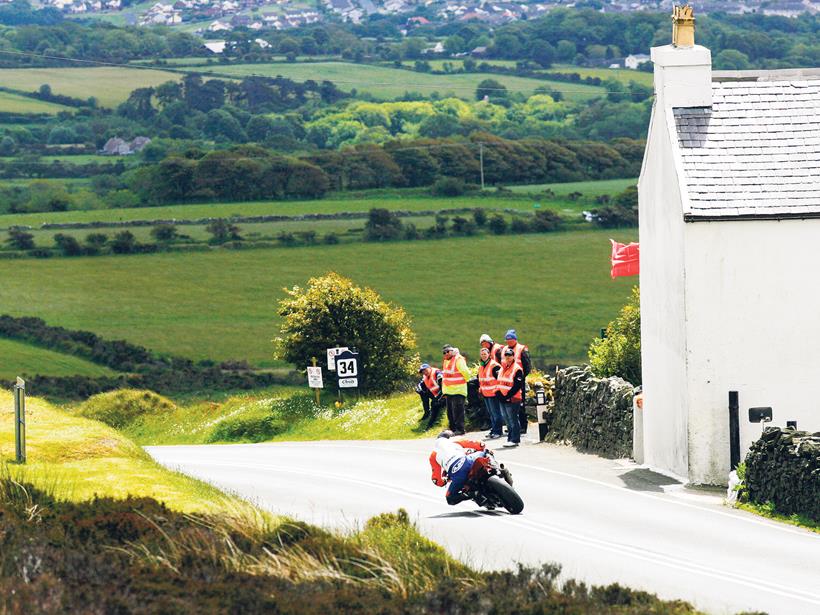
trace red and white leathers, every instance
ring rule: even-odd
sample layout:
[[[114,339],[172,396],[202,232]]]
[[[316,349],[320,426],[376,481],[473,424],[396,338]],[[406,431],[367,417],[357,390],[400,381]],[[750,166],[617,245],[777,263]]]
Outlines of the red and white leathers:
[[[443,487],[447,481],[447,476],[460,460],[463,462],[467,455],[485,449],[484,444],[478,441],[464,440],[455,440],[443,437],[438,437],[435,442],[434,449],[429,458],[430,463],[432,470],[432,480],[438,486]]]

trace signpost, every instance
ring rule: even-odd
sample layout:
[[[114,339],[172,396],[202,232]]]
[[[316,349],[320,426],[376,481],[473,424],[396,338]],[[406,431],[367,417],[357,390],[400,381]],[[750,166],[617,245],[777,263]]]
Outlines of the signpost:
[[[335,362],[336,356],[343,352],[349,349],[346,347],[337,347],[333,348],[327,348],[327,365],[329,371],[336,371]]]
[[[15,446],[16,462],[23,465],[26,461],[26,445],[25,422],[25,382],[22,378],[18,377],[14,386],[15,429]]]
[[[309,387],[315,389],[316,399],[316,404],[320,406],[320,389],[323,388],[322,370],[321,366],[317,366],[317,360],[314,356],[312,359],[312,366],[307,366],[307,374]]]
[[[335,357],[335,364],[337,375],[339,389],[359,388],[359,367],[358,354],[345,349]]]

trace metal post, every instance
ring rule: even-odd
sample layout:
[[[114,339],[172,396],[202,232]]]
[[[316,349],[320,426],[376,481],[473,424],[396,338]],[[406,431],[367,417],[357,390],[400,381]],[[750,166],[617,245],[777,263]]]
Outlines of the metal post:
[[[482,192],[485,188],[484,169],[484,155],[483,157],[484,146],[483,142],[479,143],[480,151],[480,176],[481,188]]]
[[[14,386],[15,425],[15,448],[16,462],[23,465],[26,461],[26,452],[25,441],[26,437],[25,430],[25,382],[22,378],[18,377]]]
[[[729,391],[729,428],[730,450],[730,469],[735,470],[740,462],[740,438],[739,415],[739,403],[737,391]]]

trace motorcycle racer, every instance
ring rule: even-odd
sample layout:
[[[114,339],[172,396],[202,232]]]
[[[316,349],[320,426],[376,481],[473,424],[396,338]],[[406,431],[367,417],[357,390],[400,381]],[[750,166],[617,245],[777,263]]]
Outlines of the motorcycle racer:
[[[434,449],[429,458],[432,471],[432,482],[441,488],[450,482],[446,495],[446,500],[449,505],[454,505],[470,497],[462,492],[476,459],[487,454],[484,444],[480,442],[466,439],[458,440],[451,439],[454,434],[449,430],[445,430],[438,435],[434,445]]]

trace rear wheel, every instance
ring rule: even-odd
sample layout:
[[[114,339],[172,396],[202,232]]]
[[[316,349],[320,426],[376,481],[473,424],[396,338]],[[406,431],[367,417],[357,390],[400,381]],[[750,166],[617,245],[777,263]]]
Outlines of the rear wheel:
[[[513,488],[502,479],[496,476],[490,476],[487,481],[487,487],[495,493],[501,501],[504,508],[511,514],[517,514],[521,513],[524,507],[523,501]]]

